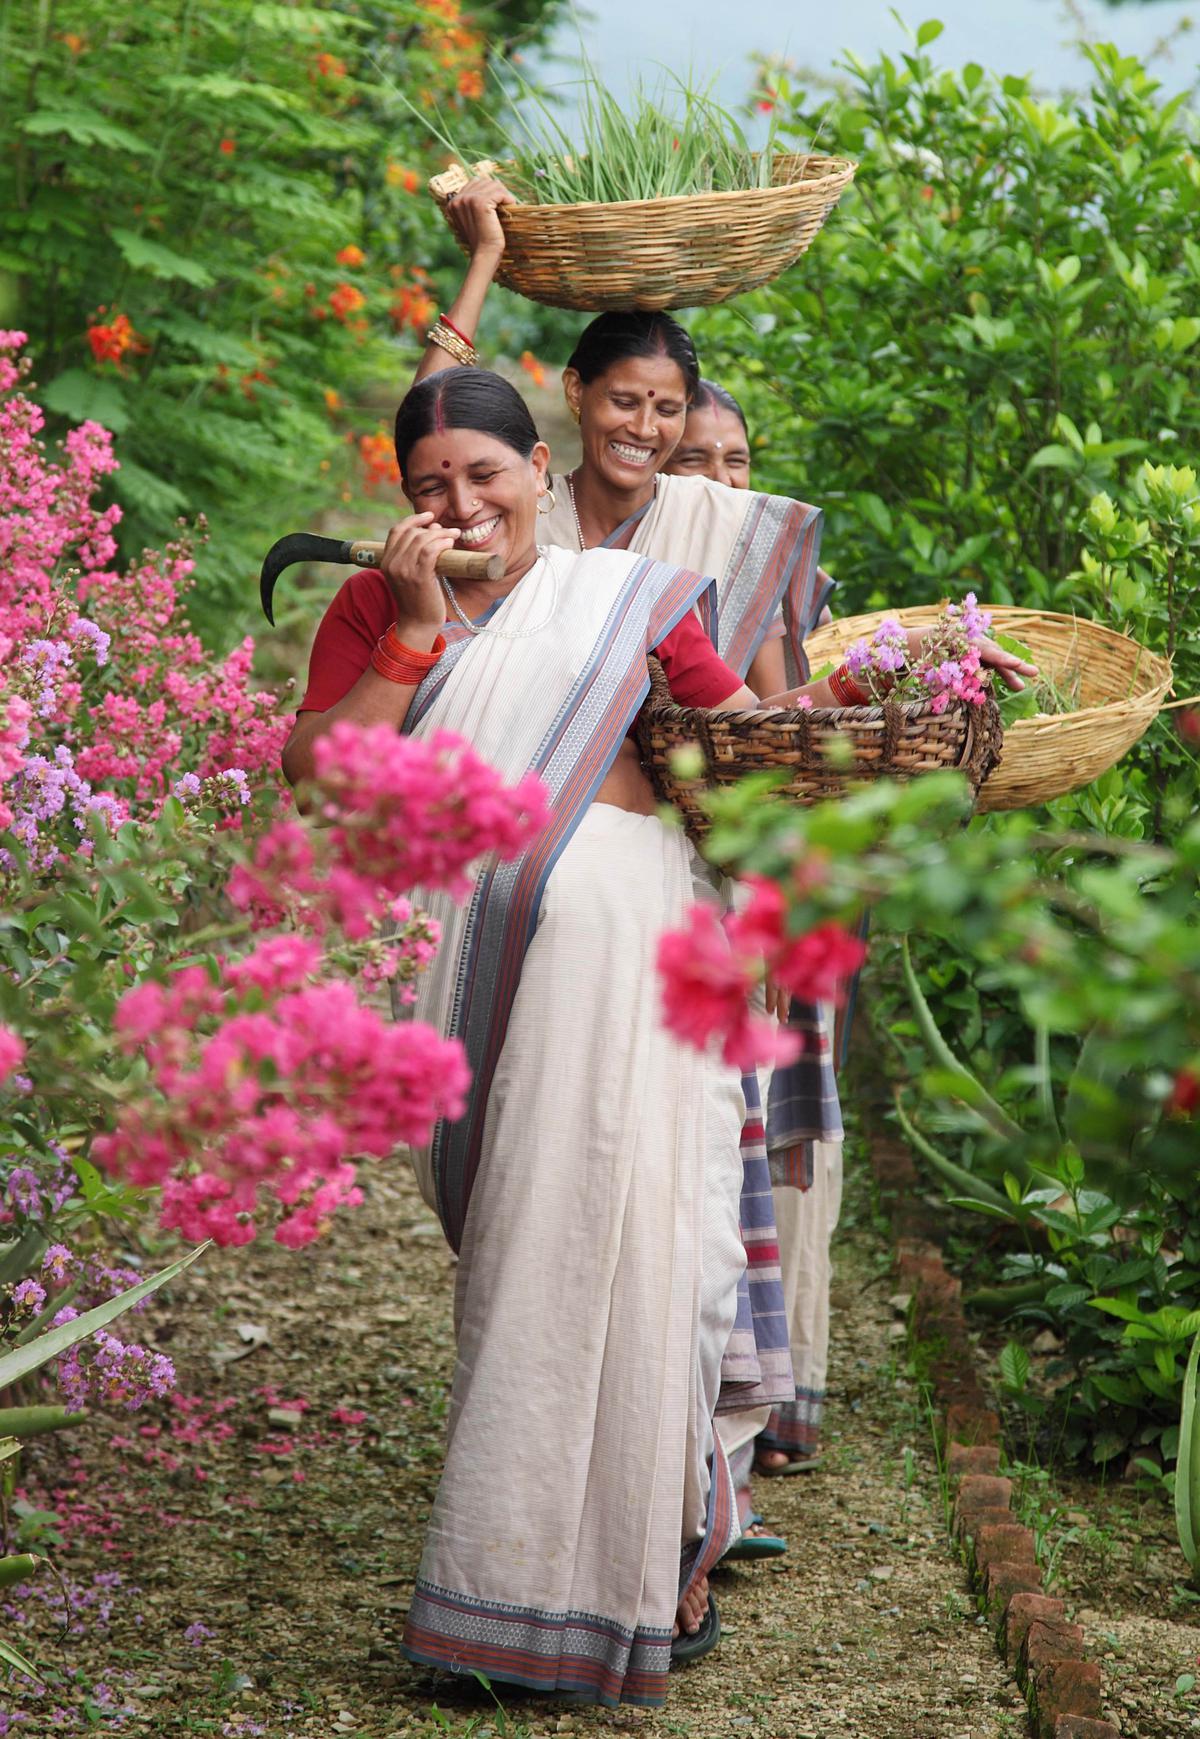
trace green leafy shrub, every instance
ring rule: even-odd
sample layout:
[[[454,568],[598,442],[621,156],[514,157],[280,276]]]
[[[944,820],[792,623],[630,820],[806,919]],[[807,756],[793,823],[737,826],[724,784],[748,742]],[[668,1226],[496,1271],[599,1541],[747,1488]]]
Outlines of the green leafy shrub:
[[[826,108],[781,77],[771,87],[780,128],[861,160],[859,176],[814,248],[774,286],[732,307],[703,311],[692,326],[708,373],[745,396],[761,446],[755,463],[764,484],[821,503],[829,517],[824,555],[841,583],[839,611],[923,602],[949,591],[975,589],[984,600],[1053,607],[1069,600],[1081,546],[1079,514],[1093,493],[1110,487],[1130,458],[1146,455],[1177,462],[1197,445],[1200,396],[1200,247],[1195,238],[1200,189],[1194,118],[1180,97],[1165,101],[1147,70],[1110,46],[1091,49],[1091,91],[1055,104],[1036,99],[1023,79],[993,77],[977,65],[940,71],[922,45],[898,59],[846,60],[847,85]],[[917,33],[923,45],[939,34],[932,20]]]
[[[56,6],[7,7],[0,72],[0,322],[29,332],[53,432],[91,417],[118,435],[121,468],[114,485],[125,514],[121,535],[127,555],[170,539],[178,516],[207,515],[213,538],[197,620],[211,638],[223,638],[249,611],[250,577],[271,538],[340,499],[361,496],[356,436],[373,437],[382,416],[371,393],[407,378],[431,304],[424,270],[454,249],[423,188],[435,160],[425,128],[390,102],[386,80],[465,111],[482,88],[487,39],[453,0],[377,0],[367,7],[338,0],[303,6],[259,0],[232,8],[218,0],[148,0],[140,6],[61,0]]]

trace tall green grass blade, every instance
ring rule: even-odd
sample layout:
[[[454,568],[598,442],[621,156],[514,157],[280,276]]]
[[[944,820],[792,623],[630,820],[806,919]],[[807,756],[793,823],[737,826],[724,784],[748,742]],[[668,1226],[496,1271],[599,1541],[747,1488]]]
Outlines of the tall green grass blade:
[[[928,1141],[909,1119],[897,1094],[895,1100],[897,1114],[902,1130],[908,1141],[942,1179],[953,1187],[957,1198],[975,1201],[1000,1212],[1008,1219],[1013,1219],[1011,1202],[988,1184],[946,1157]]]
[[[1183,1381],[1180,1434],[1175,1477],[1174,1498],[1177,1532],[1183,1554],[1194,1577],[1200,1567],[1200,1439],[1200,1409],[1197,1405],[1197,1375],[1200,1368],[1200,1332],[1193,1341]]]
[[[35,1680],[39,1677],[38,1669],[30,1660],[0,1638],[0,1662],[7,1666],[20,1672]]]
[[[1062,1131],[1059,1124],[1054,1101],[1051,1067],[1049,1028],[1043,1023],[1035,1025],[1035,1062],[1037,1099],[1043,1120],[1049,1129],[1061,1138]]]
[[[964,1101],[999,1134],[1012,1143],[1024,1143],[1025,1133],[1007,1114],[973,1073],[958,1058],[943,1038],[922,991],[913,966],[908,941],[905,937],[901,943],[901,957],[904,980],[923,1041],[930,1053],[946,1072],[969,1084],[971,1095]]]
[[[0,1440],[9,1437],[20,1439],[72,1426],[87,1419],[85,1411],[71,1411],[60,1405],[29,1405],[31,1406],[0,1409]]]

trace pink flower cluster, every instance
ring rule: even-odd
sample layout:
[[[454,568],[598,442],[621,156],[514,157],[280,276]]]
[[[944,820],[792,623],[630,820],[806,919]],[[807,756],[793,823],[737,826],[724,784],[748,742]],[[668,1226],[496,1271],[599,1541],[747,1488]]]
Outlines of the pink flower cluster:
[[[933,713],[943,713],[953,699],[980,706],[990,692],[991,672],[982,668],[980,644],[991,627],[991,614],[979,607],[975,594],[969,592],[961,606],[949,603],[922,641],[920,657],[910,664],[907,635],[896,618],[886,618],[869,638],[859,638],[847,650],[846,661],[853,676],[866,682],[875,700],[889,694],[896,698],[928,700]]]
[[[101,1163],[139,1185],[162,1187],[162,1222],[191,1238],[210,1236],[223,1244],[245,1243],[256,1236],[255,1216],[264,1205],[283,1209],[275,1240],[294,1247],[313,1241],[336,1208],[360,1201],[353,1156],[385,1157],[399,1145],[426,1144],[438,1119],[461,1116],[469,1077],[461,1047],[419,1023],[392,1023],[358,1001],[348,982],[325,979],[331,931],[368,944],[377,980],[405,968],[410,977],[432,954],[437,935],[400,892],[418,879],[434,887],[462,889],[468,866],[490,850],[511,857],[524,848],[546,822],[546,790],[535,778],[511,788],[461,740],[442,734],[428,743],[342,722],[317,749],[317,797],[326,826],[313,832],[292,818],[271,825],[230,880],[229,897],[261,926],[292,920],[300,929],[266,937],[248,954],[225,965],[220,982],[196,965],[127,991],[117,1009],[116,1028],[121,1046],[146,1061],[148,1084],[92,1149]],[[379,935],[384,926],[399,926],[398,947]]]
[[[385,726],[359,727],[343,720],[317,742],[315,754],[321,813],[328,825],[317,837],[296,820],[277,821],[258,841],[251,862],[235,871],[228,886],[231,900],[261,927],[290,919],[317,932],[332,923],[353,940],[367,937],[387,920],[402,921],[394,899],[415,886],[447,889],[460,896],[469,889],[468,869],[491,850],[508,859],[518,854],[545,825],[548,814],[545,787],[531,775],[512,788],[462,740],[443,731],[427,741],[403,736]]]
[[[440,731],[427,741],[401,736],[383,725],[360,729],[343,720],[315,744],[316,777],[322,792],[324,818],[331,824],[333,844],[347,870],[394,896],[414,887],[445,888],[461,897],[469,891],[468,867],[489,851],[508,859],[518,854],[549,819],[545,788],[536,776],[527,776],[514,787],[506,787],[497,773],[464,740]]]
[[[181,541],[122,570],[113,566],[120,506],[97,508],[93,500],[104,478],[118,468],[110,434],[89,421],[67,434],[59,459],[50,458],[42,441],[43,413],[18,387],[28,367],[21,355],[23,333],[0,334],[0,448],[0,831],[20,823],[20,836],[35,865],[44,871],[77,846],[87,816],[98,813],[112,827],[132,813],[153,815],[185,768],[204,783],[236,768],[272,803],[278,798],[278,756],[289,725],[274,694],[251,687],[252,640],[246,640],[223,660],[214,660],[188,626],[184,600],[194,565],[190,547]],[[22,802],[13,782],[37,785],[47,763],[66,767],[85,798],[86,817],[75,802]]]
[[[755,876],[745,878],[751,895],[743,910],[722,917],[712,901],[691,906],[683,929],[667,932],[660,940],[657,962],[662,988],[665,1027],[677,1037],[699,1050],[718,1043],[723,1059],[744,1071],[760,1063],[786,1063],[798,1055],[796,1038],[774,1019],[753,1012],[749,1001],[765,976],[803,1002],[840,1002],[846,982],[866,957],[864,944],[841,925],[828,920],[793,933],[787,897],[775,882]]]
[[[313,1241],[336,1208],[362,1200],[350,1156],[387,1157],[397,1145],[427,1143],[437,1118],[461,1116],[469,1077],[460,1046],[419,1023],[393,1023],[358,1002],[348,983],[315,981],[322,957],[315,942],[286,934],[269,939],[229,969],[219,986],[199,967],[185,968],[165,986],[147,982],[125,994],[116,1021],[121,1045],[144,1056],[149,1075],[146,1091],[124,1109],[114,1133],[98,1138],[93,1151],[100,1162],[135,1183],[162,1187],[162,1224],[195,1239],[212,1236],[220,1244],[242,1244],[256,1237],[255,1214],[272,1201],[284,1210],[275,1239],[293,1248]]]

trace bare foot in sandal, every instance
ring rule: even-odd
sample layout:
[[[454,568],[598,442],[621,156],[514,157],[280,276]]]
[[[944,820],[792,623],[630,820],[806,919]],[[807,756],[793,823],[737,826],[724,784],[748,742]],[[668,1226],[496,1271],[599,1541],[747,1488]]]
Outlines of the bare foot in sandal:
[[[688,1590],[682,1598],[677,1609],[676,1622],[673,1631],[675,1638],[681,1634],[694,1635],[699,1629],[707,1611],[708,1603],[708,1577],[700,1577]]]

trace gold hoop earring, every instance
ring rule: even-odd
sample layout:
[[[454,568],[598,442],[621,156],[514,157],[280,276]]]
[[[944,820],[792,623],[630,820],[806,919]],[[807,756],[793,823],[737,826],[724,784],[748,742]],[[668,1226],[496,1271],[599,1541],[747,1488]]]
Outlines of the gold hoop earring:
[[[581,412],[579,407],[568,400],[567,405],[568,410],[574,423],[578,426],[581,421]]]
[[[539,514],[548,515],[554,511],[556,506],[556,501],[553,489],[548,487],[539,498],[537,510]],[[543,507],[542,503],[548,500],[549,505]]]

